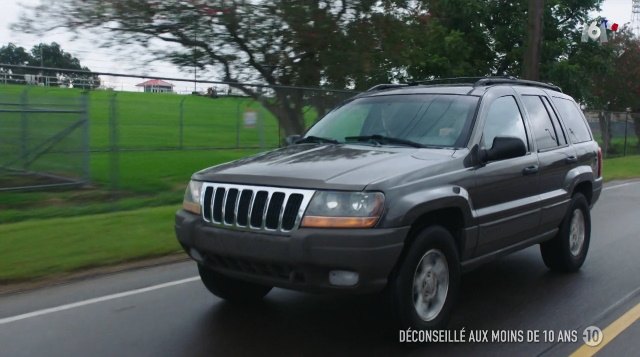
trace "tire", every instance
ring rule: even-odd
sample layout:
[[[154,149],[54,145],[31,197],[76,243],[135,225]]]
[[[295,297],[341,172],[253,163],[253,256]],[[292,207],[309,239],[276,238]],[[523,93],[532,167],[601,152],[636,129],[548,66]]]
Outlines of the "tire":
[[[271,286],[265,286],[239,280],[223,275],[198,263],[198,269],[200,277],[205,287],[214,295],[230,302],[239,302],[244,303],[255,302],[260,300],[269,293],[272,288]]]
[[[560,226],[558,234],[551,240],[544,242],[540,245],[541,255],[546,266],[553,271],[562,272],[574,272],[580,269],[584,262],[588,251],[590,240],[591,223],[589,205],[584,195],[580,193],[575,193],[572,198],[567,212]]]
[[[457,296],[460,284],[460,267],[458,254],[451,232],[440,226],[430,226],[417,233],[405,257],[396,273],[392,275],[388,292],[390,296],[392,312],[399,328],[404,329],[409,328],[423,330],[443,329],[447,326],[452,309]]]

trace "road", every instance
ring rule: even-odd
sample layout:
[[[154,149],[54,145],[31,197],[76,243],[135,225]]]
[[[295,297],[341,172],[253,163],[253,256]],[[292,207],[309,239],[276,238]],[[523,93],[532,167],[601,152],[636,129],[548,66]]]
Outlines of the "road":
[[[186,262],[120,273],[17,294],[0,296],[0,356],[206,356],[262,354],[277,355],[324,355],[328,354],[421,356],[426,354],[498,356],[531,355],[567,356],[585,344],[581,336],[586,326],[595,325],[616,338],[607,343],[601,343],[598,355],[637,355],[640,321],[633,313],[640,305],[640,182],[608,184],[592,212],[593,226],[591,246],[585,265],[579,273],[568,275],[552,274],[544,266],[537,246],[527,249],[484,266],[463,276],[461,296],[450,326],[454,331],[471,331],[486,330],[490,339],[492,333],[504,330],[528,333],[539,330],[539,342],[485,343],[398,343],[399,332],[390,329],[383,300],[378,296],[342,297],[306,294],[277,289],[272,291],[261,304],[249,307],[236,306],[217,299],[207,292],[198,280],[194,263]],[[563,333],[573,335],[568,342],[547,342],[551,330],[556,337]]]

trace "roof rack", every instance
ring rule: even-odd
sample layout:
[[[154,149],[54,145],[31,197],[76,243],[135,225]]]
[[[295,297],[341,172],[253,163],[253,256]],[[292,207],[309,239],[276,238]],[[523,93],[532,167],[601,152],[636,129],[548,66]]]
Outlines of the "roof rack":
[[[465,84],[472,85],[476,82],[486,77],[477,76],[479,77],[460,77],[444,78],[430,79],[415,81],[409,83],[410,86],[427,84],[428,85],[453,84]]]
[[[376,91],[388,89],[403,87],[407,86],[409,84],[378,84],[365,91],[367,92]]]
[[[560,92],[562,92],[561,88],[557,86],[550,83],[546,83],[535,81],[520,79],[513,77],[484,77],[473,84],[474,87],[483,86],[487,86],[497,84],[511,84],[527,86],[538,87],[554,90]]]
[[[426,85],[431,85],[438,86],[454,84],[463,85],[467,85],[475,87],[495,85],[498,84],[507,84],[528,86],[544,88],[562,92],[561,88],[553,84],[521,79],[511,76],[489,76],[485,77],[464,77],[442,78],[409,82],[410,83],[396,84],[380,84],[369,88],[366,92],[378,91],[409,86]]]

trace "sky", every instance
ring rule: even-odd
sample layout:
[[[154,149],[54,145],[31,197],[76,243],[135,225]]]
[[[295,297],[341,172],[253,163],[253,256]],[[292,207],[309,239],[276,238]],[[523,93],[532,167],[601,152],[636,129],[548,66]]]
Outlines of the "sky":
[[[192,73],[182,72],[169,62],[156,61],[149,64],[147,59],[142,59],[134,53],[124,54],[112,50],[99,48],[92,40],[92,33],[80,34],[78,39],[72,39],[72,34],[66,29],[57,29],[41,37],[15,32],[10,29],[10,25],[17,21],[22,10],[21,5],[37,5],[41,0],[0,0],[1,9],[0,14],[0,47],[11,42],[28,50],[39,43],[43,42],[47,43],[56,42],[60,44],[63,50],[78,58],[82,64],[94,71],[119,73],[153,75],[161,77],[183,78],[187,79],[194,78]],[[621,25],[631,21],[631,6],[632,0],[605,0],[601,11],[593,16],[599,15],[606,17],[611,21]],[[127,79],[112,77],[102,77],[102,83],[117,90],[139,90],[134,85],[144,79]],[[185,93],[189,93],[194,89],[192,84],[184,82],[177,82],[174,91]],[[199,79],[220,80],[214,73],[203,73],[198,76]],[[198,90],[204,91],[207,85],[198,85]],[[140,48],[133,51],[142,51]]]

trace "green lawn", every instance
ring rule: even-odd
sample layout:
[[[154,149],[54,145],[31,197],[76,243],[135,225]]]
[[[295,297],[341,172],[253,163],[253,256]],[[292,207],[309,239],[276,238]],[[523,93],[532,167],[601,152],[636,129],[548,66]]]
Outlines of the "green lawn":
[[[192,173],[210,166],[248,156],[258,152],[258,150],[218,150],[216,151],[169,151],[147,152],[125,152],[120,154],[120,170],[118,191],[114,193],[108,189],[110,180],[109,157],[108,153],[93,153],[91,163],[92,180],[95,184],[93,188],[44,192],[18,192],[0,193],[0,223],[14,222],[31,219],[73,216],[180,203],[187,183]]]
[[[216,147],[231,148],[256,146],[260,144],[260,133],[259,126],[245,128],[242,119],[244,111],[255,111],[263,119],[264,131],[264,146],[269,147],[279,146],[278,123],[274,116],[257,101],[247,97],[221,97],[214,99],[207,97],[164,93],[118,92],[103,90],[95,90],[88,93],[90,121],[90,145],[92,149],[103,149],[109,147],[109,116],[112,99],[115,104],[118,133],[118,145],[123,148],[155,148],[178,147],[180,143],[181,111],[182,107],[183,145],[187,147]],[[78,89],[69,89],[46,87],[27,87],[15,85],[0,85],[0,102],[20,102],[26,87],[26,101],[34,106],[40,103],[53,103],[58,104],[79,103],[82,91]],[[317,116],[313,110],[308,110],[304,116],[308,126],[315,121]]]
[[[636,155],[610,159],[605,159],[603,165],[603,174],[605,181],[628,179],[640,177],[640,156]]]
[[[152,93],[118,92],[99,90],[84,93],[78,89],[9,85],[0,85],[0,103],[27,103],[36,108],[80,103],[83,97],[88,100],[90,123],[89,129],[91,189],[67,191],[15,193],[0,193],[0,223],[20,221],[26,219],[76,215],[167,204],[179,202],[185,185],[192,173],[203,168],[254,154],[262,150],[277,147],[281,139],[276,119],[255,100],[241,97],[222,97],[215,99],[200,96]],[[18,138],[22,137],[23,113],[3,113],[0,123],[0,165],[19,157]],[[33,145],[43,141],[77,119],[58,114],[28,114],[28,138]],[[81,171],[81,155],[66,153],[46,153],[32,165],[31,170],[56,173],[75,172],[77,176]],[[111,102],[115,103],[119,154],[118,166],[113,171],[111,156],[108,152],[110,131],[109,116]],[[246,110],[256,111],[263,120],[263,131],[259,126],[244,128],[242,117]],[[77,150],[80,146],[81,135],[69,136],[69,148]],[[316,113],[309,109],[304,116],[308,126],[316,120]],[[111,180],[114,172],[117,179],[117,192],[114,192]],[[179,148],[181,143],[186,150],[165,150]],[[144,151],[132,151],[128,149],[144,149]],[[17,180],[12,176],[5,180]],[[196,150],[192,148],[210,148]]]
[[[53,275],[85,268],[117,263],[137,259],[168,254],[181,250],[173,232],[174,213],[179,206],[175,205],[122,212],[66,218],[60,218],[16,223],[0,225],[0,235],[2,246],[0,250],[0,283],[5,283]]]

